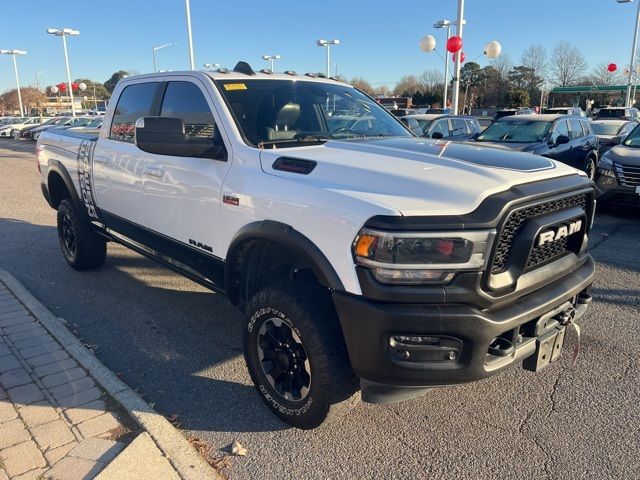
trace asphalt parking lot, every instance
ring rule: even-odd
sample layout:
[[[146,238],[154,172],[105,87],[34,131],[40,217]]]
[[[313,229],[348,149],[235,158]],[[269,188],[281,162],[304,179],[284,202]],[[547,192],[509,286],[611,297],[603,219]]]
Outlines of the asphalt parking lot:
[[[12,273],[55,314],[65,319],[85,344],[94,348],[97,356],[165,415],[177,415],[186,434],[206,440],[214,457],[223,457],[236,439],[249,449],[247,457],[233,457],[226,472],[231,479],[268,478],[621,478],[639,478],[640,464],[640,307],[640,212],[599,212],[591,241],[599,271],[593,293],[597,299],[582,323],[582,353],[573,367],[569,356],[573,335],[561,360],[536,375],[516,368],[482,382],[439,390],[419,399],[386,406],[362,404],[341,423],[314,431],[299,431],[287,427],[268,412],[252,388],[240,351],[240,314],[226,299],[118,245],[109,244],[109,257],[103,269],[80,273],[68,267],[60,253],[55,228],[55,215],[41,195],[32,142],[0,139],[0,267]]]

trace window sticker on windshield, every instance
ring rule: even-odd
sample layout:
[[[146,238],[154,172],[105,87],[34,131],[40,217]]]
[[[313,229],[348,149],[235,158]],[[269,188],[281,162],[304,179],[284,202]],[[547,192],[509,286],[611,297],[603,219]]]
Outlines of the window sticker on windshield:
[[[224,86],[225,90],[229,91],[242,90],[247,90],[246,84],[242,83],[230,83],[228,84],[224,84]]]

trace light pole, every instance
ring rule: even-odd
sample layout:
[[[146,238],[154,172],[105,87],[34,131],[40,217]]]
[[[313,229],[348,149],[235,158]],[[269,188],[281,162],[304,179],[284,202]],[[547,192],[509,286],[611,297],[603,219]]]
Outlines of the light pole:
[[[71,105],[72,117],[75,118],[76,114],[73,96],[72,84],[69,65],[67,48],[66,39],[67,36],[79,36],[79,31],[68,28],[60,29],[49,28],[46,33],[62,37],[65,59],[67,77],[69,94]]]
[[[169,43],[155,47],[152,48],[153,62],[154,72],[157,72],[156,53],[156,51],[166,47],[176,45],[175,43]]]
[[[321,40],[317,40],[316,45],[320,47],[326,47],[327,49],[326,71],[326,75],[328,79],[330,76],[330,46],[333,45],[339,45],[340,41],[336,39],[332,40],[327,40],[319,39]]]
[[[205,63],[203,66],[208,69],[211,70],[215,69],[216,68],[220,67],[220,64],[214,63]]]
[[[453,114],[458,116],[459,102],[460,74],[460,60],[461,56],[459,52],[454,55],[455,60],[453,90],[452,94],[453,106]],[[458,37],[463,38],[463,27],[465,23],[464,18],[464,0],[458,0],[458,10],[456,24],[456,33]]]
[[[447,108],[447,102],[449,70],[449,64],[447,56],[445,54],[444,61],[445,66],[444,79],[443,104],[443,108]],[[449,20],[444,19],[440,20],[433,24],[433,28],[446,28],[446,40],[449,41],[450,35],[451,27],[453,23]]]
[[[638,31],[640,24],[640,2],[638,2],[638,7],[636,16],[636,20],[634,28],[634,32],[631,55],[630,66],[630,70],[631,74],[629,75],[628,80],[626,94],[625,106],[629,107],[631,99],[632,79],[632,74],[635,70],[636,66],[635,60],[638,35]],[[632,3],[634,0],[615,0],[619,3]]]
[[[192,33],[191,25],[190,4],[190,0],[185,0],[186,15],[187,27],[188,40],[189,60],[190,70],[195,70],[195,66],[193,50]]]
[[[281,58],[280,55],[264,55],[263,54],[262,59],[266,61],[270,61],[271,67],[271,71],[274,72],[275,70],[274,71],[275,60],[279,60]]]
[[[18,50],[0,50],[0,54],[4,54],[11,55],[13,59],[13,63],[17,87],[18,98],[19,102],[20,116],[23,117],[24,113],[20,88],[19,78],[16,59],[16,55],[24,55],[28,53],[26,51]]]
[[[40,90],[39,83],[39,76],[42,74],[46,73],[46,71],[35,72],[36,85],[36,89],[39,90]]]

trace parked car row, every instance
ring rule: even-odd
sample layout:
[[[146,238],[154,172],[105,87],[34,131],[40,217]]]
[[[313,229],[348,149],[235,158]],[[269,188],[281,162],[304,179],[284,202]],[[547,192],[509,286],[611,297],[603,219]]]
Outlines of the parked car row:
[[[34,125],[38,125],[40,122],[40,117],[11,117],[4,120],[0,125],[0,137],[10,138],[18,138],[20,131],[24,128]]]

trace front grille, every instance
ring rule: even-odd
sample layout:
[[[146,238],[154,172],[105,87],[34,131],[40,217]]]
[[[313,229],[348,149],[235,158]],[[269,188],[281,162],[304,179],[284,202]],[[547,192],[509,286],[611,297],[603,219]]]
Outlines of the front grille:
[[[492,274],[500,273],[506,270],[513,243],[518,234],[524,227],[527,220],[538,215],[553,213],[567,208],[580,207],[586,214],[587,210],[588,194],[584,193],[514,210],[509,215],[502,228],[495,251],[491,270]],[[527,262],[527,270],[565,253],[567,249],[567,240],[562,240],[534,248]]]
[[[636,166],[630,166],[617,164],[614,164],[616,174],[618,178],[619,183],[623,186],[630,187],[635,187],[640,186],[640,167]]]

